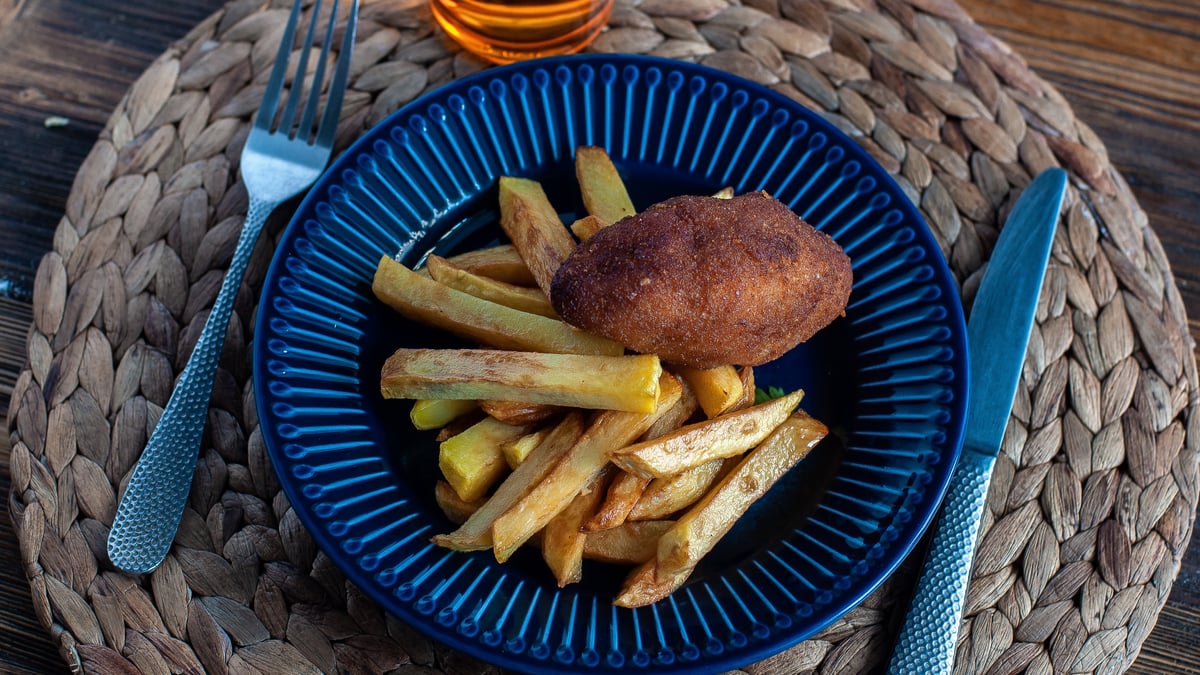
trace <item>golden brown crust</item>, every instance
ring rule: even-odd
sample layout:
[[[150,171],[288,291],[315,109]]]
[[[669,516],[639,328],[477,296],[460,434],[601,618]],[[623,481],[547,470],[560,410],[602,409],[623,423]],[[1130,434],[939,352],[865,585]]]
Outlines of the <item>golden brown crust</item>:
[[[553,277],[551,304],[564,320],[584,329],[621,342],[634,351],[657,354],[664,360],[703,368],[724,364],[757,365],[776,358],[825,327],[845,310],[853,278],[849,259],[831,237],[814,229],[780,202],[762,193],[749,193],[730,199],[690,196],[671,198],[601,230],[575,249]]]

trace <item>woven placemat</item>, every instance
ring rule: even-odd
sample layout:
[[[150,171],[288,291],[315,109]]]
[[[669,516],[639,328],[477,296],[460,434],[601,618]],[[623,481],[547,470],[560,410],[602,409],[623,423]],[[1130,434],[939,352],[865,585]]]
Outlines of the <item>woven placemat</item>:
[[[593,51],[639,52],[692,60],[745,76],[799,100],[851,135],[894,175],[927,218],[969,303],[1000,226],[1020,189],[1043,167],[1065,166],[1072,178],[1014,412],[993,479],[959,652],[957,672],[1116,672],[1132,663],[1168,595],[1193,528],[1197,502],[1198,395],[1196,367],[1182,304],[1161,246],[1126,183],[1109,163],[1104,146],[1053,88],[949,0],[621,0]],[[38,268],[27,365],[14,390],[8,421],[13,446],[11,508],[36,611],[73,670],[99,672],[487,672],[496,670],[439,645],[385,613],[346,580],[300,526],[271,469],[257,424],[249,365],[255,300],[285,213],[259,245],[236,307],[190,501],[175,547],[160,569],[140,579],[113,570],[103,551],[119,491],[168,398],[171,382],[195,342],[232,250],[248,200],[236,177],[237,159],[291,3],[235,0],[162,55],[131,88],[79,171],[52,246]],[[485,65],[458,51],[433,28],[424,0],[383,0],[364,6],[339,138],[342,147],[406,101]],[[865,602],[814,638],[746,672],[867,672],[884,662],[907,601],[915,566],[912,561]]]

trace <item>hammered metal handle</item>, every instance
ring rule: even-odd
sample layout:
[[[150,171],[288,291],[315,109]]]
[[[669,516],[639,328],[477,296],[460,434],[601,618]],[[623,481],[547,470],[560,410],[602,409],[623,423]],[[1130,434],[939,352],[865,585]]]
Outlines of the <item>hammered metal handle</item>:
[[[179,525],[190,489],[206,424],[214,377],[220,360],[234,301],[256,241],[267,217],[279,204],[251,199],[249,210],[230,264],[203,330],[144,451],[137,463],[118,507],[107,545],[110,561],[118,568],[131,573],[144,573],[155,569],[163,560],[170,548]]]
[[[947,675],[952,672],[981,518],[985,504],[995,457],[964,448],[954,473],[936,525],[926,560],[888,668],[889,675],[910,675],[914,674]]]

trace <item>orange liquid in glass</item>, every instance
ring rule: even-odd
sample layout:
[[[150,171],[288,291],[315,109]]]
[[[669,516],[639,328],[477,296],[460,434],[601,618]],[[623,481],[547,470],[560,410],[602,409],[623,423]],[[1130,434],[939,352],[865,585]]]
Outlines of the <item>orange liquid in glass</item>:
[[[469,51],[496,63],[506,63],[529,58],[578,52],[588,45],[600,32],[611,14],[613,0],[558,0],[542,1],[520,0],[430,0],[433,15],[448,35]]]

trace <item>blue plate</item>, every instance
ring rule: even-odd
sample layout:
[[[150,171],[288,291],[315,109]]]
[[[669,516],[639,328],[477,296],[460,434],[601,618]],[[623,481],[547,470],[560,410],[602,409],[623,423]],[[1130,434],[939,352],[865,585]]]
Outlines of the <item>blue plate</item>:
[[[717,672],[765,658],[812,635],[858,603],[889,575],[914,545],[936,511],[960,447],[967,385],[965,330],[957,289],[923,220],[892,179],[851,140],[795,101],[729,74],[690,64],[644,57],[585,55],[526,62],[481,72],[415,100],[364,135],[331,166],[300,206],[279,244],[264,284],[255,336],[254,373],[261,430],[282,484],[303,524],[350,579],[389,611],[438,640],[484,660],[525,672]],[[573,148],[586,144],[607,147],[639,208],[677,194],[707,194],[729,184],[739,193],[765,189],[840,243],[852,258],[855,282],[846,316],[779,360],[756,369],[759,386],[804,387],[804,408],[831,426],[833,434],[751,509],[673,597],[635,611],[611,606],[626,570],[589,561],[582,583],[559,590],[536,553],[524,551],[502,566],[488,552],[458,553],[431,545],[430,536],[453,529],[433,502],[437,449],[432,434],[412,430],[406,401],[384,401],[379,394],[380,366],[396,347],[451,345],[450,338],[402,319],[374,298],[369,285],[381,254],[416,266],[428,252],[451,253],[498,242],[496,179],[504,173],[539,178],[567,222],[583,212],[573,172]]]

